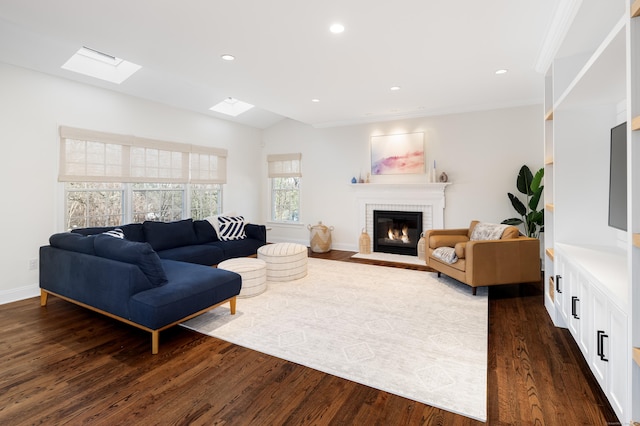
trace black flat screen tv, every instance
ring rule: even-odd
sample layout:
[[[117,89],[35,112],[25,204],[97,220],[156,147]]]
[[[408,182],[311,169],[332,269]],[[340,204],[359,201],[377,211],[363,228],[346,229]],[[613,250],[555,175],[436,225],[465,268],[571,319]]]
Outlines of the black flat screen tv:
[[[610,142],[610,168],[609,191],[609,207],[608,222],[609,226],[625,231],[627,230],[627,131],[626,122],[612,128]]]

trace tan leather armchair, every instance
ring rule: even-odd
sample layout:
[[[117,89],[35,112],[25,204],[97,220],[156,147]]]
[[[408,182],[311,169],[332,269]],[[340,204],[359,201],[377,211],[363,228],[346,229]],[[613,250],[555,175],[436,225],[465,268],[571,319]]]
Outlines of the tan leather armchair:
[[[440,274],[443,273],[472,287],[475,296],[477,287],[506,284],[534,282],[541,280],[540,244],[539,240],[520,235],[518,228],[514,226],[510,226],[505,229],[500,239],[475,241],[470,240],[473,229],[479,221],[472,221],[469,228],[437,230],[430,230],[425,234],[426,254],[426,264]],[[450,264],[443,260],[433,256],[433,251],[439,247],[453,247],[458,258],[455,262]]]

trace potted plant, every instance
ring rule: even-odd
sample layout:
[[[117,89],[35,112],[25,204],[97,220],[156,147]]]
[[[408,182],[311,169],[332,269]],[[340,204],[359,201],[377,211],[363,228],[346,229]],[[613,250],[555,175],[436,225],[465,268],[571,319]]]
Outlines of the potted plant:
[[[516,185],[519,192],[525,195],[526,199],[524,203],[514,194],[508,192],[508,196],[515,210],[522,217],[503,220],[502,224],[514,225],[516,226],[523,225],[525,234],[529,237],[538,238],[540,233],[544,232],[544,213],[543,209],[538,210],[538,205],[544,188],[542,181],[544,174],[544,169],[542,168],[533,175],[528,166],[523,165],[520,170],[517,179]]]

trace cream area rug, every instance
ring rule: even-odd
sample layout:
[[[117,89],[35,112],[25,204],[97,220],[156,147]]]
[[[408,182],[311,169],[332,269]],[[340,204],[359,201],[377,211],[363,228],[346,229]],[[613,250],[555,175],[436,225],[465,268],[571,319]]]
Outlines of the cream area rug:
[[[387,267],[310,258],[306,277],[294,281],[268,284],[267,291],[253,298],[238,299],[236,315],[230,315],[228,307],[221,306],[182,324],[196,331],[343,378],[482,421],[486,421],[486,401],[488,301],[486,287],[479,288],[476,296],[471,295],[471,288],[447,277],[437,278],[435,273]]]

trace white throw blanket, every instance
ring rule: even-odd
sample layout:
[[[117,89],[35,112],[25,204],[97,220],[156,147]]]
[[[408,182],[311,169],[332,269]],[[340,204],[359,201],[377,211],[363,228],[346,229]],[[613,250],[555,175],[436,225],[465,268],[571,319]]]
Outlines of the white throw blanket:
[[[497,224],[478,222],[472,232],[470,239],[471,241],[486,240],[499,240],[501,237],[504,231],[509,225],[501,224]]]

